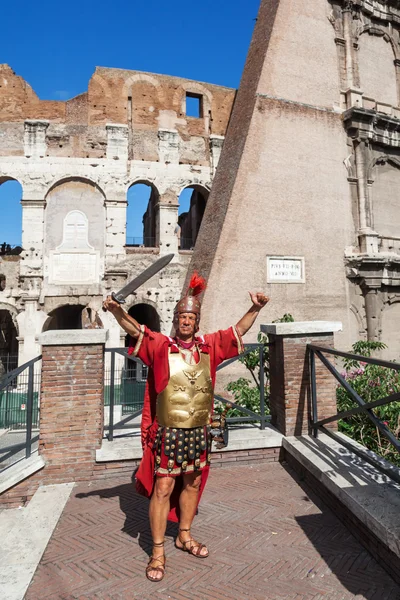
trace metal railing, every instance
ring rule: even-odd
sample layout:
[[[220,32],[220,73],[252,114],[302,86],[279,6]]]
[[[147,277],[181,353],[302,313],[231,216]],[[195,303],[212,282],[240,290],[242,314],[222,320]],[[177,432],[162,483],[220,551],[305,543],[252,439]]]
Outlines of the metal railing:
[[[4,353],[0,351],[0,381],[4,374],[9,372],[17,368],[18,364],[18,355],[14,354]]]
[[[108,437],[109,441],[113,441],[115,428],[122,429],[131,421],[139,416],[142,412],[145,383],[147,378],[147,368],[139,359],[128,354],[128,350],[123,348],[106,348],[105,352],[110,355],[110,367],[105,369],[104,404],[109,407]],[[123,418],[115,425],[114,413],[116,404],[126,408],[121,413],[128,415]],[[120,355],[125,359],[125,363],[123,367],[116,366],[116,355]]]
[[[32,428],[38,426],[40,385],[41,371],[34,366],[43,358],[39,356],[4,375],[0,380],[0,428],[13,432],[17,430],[25,433],[23,441],[18,439],[16,443],[7,445],[8,436],[4,435],[0,438],[3,443],[0,447],[1,461],[2,465],[9,466],[9,462],[12,457],[18,457],[25,449],[25,459],[30,457],[32,450]]]
[[[105,371],[104,404],[109,410],[108,432],[107,436],[109,441],[113,441],[115,429],[124,429],[129,422],[140,416],[143,406],[144,389],[147,376],[147,367],[137,358],[129,355],[127,349],[121,348],[106,348],[105,352],[110,354],[109,366]],[[260,399],[260,413],[255,412],[215,393],[214,398],[224,404],[229,404],[231,408],[242,412],[246,416],[228,417],[227,422],[231,424],[235,423],[260,422],[260,429],[265,429],[266,423],[270,420],[270,416],[266,414],[265,385],[263,376],[259,387]],[[257,350],[259,354],[260,373],[264,374],[264,344],[245,344],[245,349],[242,354],[226,361],[218,367],[217,371],[227,367],[250,352]],[[115,408],[118,404],[122,406],[121,417],[116,425],[115,421]],[[116,355],[120,355],[126,360],[123,367],[116,365]]]
[[[126,237],[126,241],[125,245],[127,246],[138,247],[152,247],[152,248],[156,247],[156,239],[153,237],[146,236],[144,236],[139,237]]]
[[[264,431],[266,423],[270,421],[270,416],[266,414],[265,389],[265,384],[264,369],[265,365],[264,356],[264,349],[265,345],[261,343],[252,343],[250,344],[245,344],[243,353],[231,359],[229,359],[217,367],[217,372],[223,369],[247,355],[255,350],[259,351],[259,360],[260,384],[258,385],[260,396],[260,412],[259,414],[249,409],[235,403],[229,399],[228,400],[217,394],[213,394],[215,399],[225,404],[229,404],[233,408],[243,413],[248,416],[230,417],[226,418],[228,423],[260,422],[260,428]]]
[[[323,354],[329,354],[333,356],[392,369],[396,371],[400,371],[400,364],[384,360],[357,355],[332,349],[309,344],[308,346],[310,363],[311,391],[311,426],[314,437],[318,437],[319,430],[335,438],[335,434],[324,426],[326,425],[357,414],[364,414],[374,425],[398,452],[400,452],[400,442],[384,422],[379,419],[373,411],[373,409],[400,400],[400,392],[394,393],[372,402],[365,402],[336,368]],[[316,379],[315,357],[317,357],[345,390],[357,405],[353,408],[319,420],[318,415],[317,383]],[[376,462],[363,453],[361,457],[375,466],[380,466]],[[357,453],[357,449],[353,445],[349,446],[350,450]],[[340,437],[340,443],[345,443]]]

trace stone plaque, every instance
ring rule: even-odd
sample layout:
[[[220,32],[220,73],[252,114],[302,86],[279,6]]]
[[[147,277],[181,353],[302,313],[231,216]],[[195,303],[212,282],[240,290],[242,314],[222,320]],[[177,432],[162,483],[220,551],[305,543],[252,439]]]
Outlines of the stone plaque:
[[[49,283],[56,284],[85,284],[98,283],[99,279],[99,254],[96,252],[76,252],[78,251],[62,252],[55,251],[51,253]]]
[[[267,283],[305,283],[304,261],[304,257],[270,256],[267,259]]]
[[[88,242],[88,220],[85,214],[80,211],[75,210],[68,213],[64,219],[63,228],[63,240],[61,245],[57,247],[55,251],[50,251],[49,283],[66,285],[73,284],[90,284],[99,282],[99,252],[94,249]]]

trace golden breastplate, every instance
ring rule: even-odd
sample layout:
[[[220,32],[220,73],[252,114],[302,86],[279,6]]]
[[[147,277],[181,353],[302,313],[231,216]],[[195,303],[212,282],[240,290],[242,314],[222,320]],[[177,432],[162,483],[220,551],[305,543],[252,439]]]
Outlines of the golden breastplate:
[[[180,353],[169,353],[169,371],[170,375],[168,385],[157,397],[157,407],[156,411],[158,423],[164,427],[191,428],[207,425],[210,421],[213,393],[212,381],[210,374],[210,360],[209,355],[200,353],[200,362],[196,365],[189,365],[183,359]]]

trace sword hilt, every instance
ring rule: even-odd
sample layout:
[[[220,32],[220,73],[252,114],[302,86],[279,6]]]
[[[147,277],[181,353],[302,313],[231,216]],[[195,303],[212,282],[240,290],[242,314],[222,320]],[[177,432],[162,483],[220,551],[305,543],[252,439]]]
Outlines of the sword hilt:
[[[113,291],[111,294],[112,299],[120,305],[125,303],[125,301],[123,298],[119,298]],[[107,312],[107,309],[104,308],[104,305],[102,308],[103,312]]]

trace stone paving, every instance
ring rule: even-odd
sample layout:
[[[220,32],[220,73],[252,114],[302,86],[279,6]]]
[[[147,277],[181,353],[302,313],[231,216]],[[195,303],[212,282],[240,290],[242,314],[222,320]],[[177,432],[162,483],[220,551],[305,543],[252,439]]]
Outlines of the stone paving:
[[[144,574],[151,546],[147,514],[148,502],[136,494],[131,482],[125,478],[100,481],[76,485],[26,594],[25,600],[87,600],[91,599],[112,600],[138,599],[205,600],[327,600],[368,599],[400,600],[400,588],[313,493],[289,468],[278,463],[264,462],[255,467],[237,466],[212,470],[193,530],[195,537],[208,545],[211,556],[203,561],[175,549],[173,542],[177,530],[175,525],[168,525],[166,546],[167,566],[165,579],[159,583],[149,583]]]

